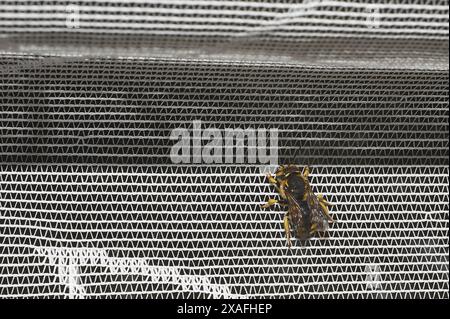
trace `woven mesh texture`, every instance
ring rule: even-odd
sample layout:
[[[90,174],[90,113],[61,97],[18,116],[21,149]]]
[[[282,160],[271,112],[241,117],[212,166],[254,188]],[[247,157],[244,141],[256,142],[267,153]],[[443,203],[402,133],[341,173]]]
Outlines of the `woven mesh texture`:
[[[269,0],[247,1],[214,1],[192,0],[150,1],[143,0],[123,1],[104,0],[80,1],[0,1],[0,31],[6,35],[0,46],[13,51],[56,53],[68,53],[81,52],[95,55],[148,56],[218,59],[280,61],[310,65],[347,66],[378,68],[448,68],[448,0],[345,0],[333,1],[323,0],[273,1]]]
[[[282,297],[286,296],[331,297],[448,297],[448,167],[430,167],[423,169],[414,167],[316,166],[312,182],[339,205],[335,212],[339,220],[326,240],[313,240],[304,245],[288,250],[281,227],[282,212],[262,210],[258,206],[272,191],[258,171],[247,167],[184,167],[106,168],[100,167],[78,168],[18,167],[6,166],[1,174],[4,254],[8,256],[2,268],[2,293],[6,295],[59,296],[68,293],[63,284],[55,284],[55,274],[63,273],[62,264],[70,265],[70,256],[60,257],[61,264],[51,265],[36,247],[63,247],[67,253],[83,247],[105,249],[110,258],[117,257],[147,260],[151,266],[174,267],[183,275],[209,277],[211,285],[226,285],[226,296]],[[77,267],[84,294],[91,296],[188,297],[210,297],[189,286],[183,291],[169,279],[156,281],[138,270],[113,275],[105,264],[82,261],[75,253],[71,263]],[[378,277],[373,285],[366,284],[375,270]]]
[[[182,1],[0,1],[0,297],[108,298],[449,298],[448,1]],[[257,164],[175,164],[169,155],[174,142],[169,136],[175,128],[192,129],[193,121],[201,121],[204,128],[278,128],[278,164],[310,165],[312,188],[336,205],[330,210],[337,222],[331,226],[327,238],[316,238],[288,249],[282,225],[283,208],[261,209],[261,204],[276,195]],[[74,28],[73,12],[79,13],[79,24]]]

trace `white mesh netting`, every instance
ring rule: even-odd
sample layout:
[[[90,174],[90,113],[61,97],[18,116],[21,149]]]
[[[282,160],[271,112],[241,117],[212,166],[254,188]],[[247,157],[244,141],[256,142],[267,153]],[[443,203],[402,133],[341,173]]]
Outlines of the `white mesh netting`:
[[[448,1],[124,1],[93,0],[89,1],[0,1],[0,296],[7,297],[94,298],[98,297],[191,298],[246,298],[250,297],[295,298],[449,298],[448,83]],[[263,209],[259,206],[275,193],[256,164],[174,164],[170,156],[173,129],[191,128],[194,120],[222,130],[229,128],[278,128],[278,162],[312,166],[311,185],[336,205],[330,210],[338,222],[331,227],[328,238],[314,239],[287,249],[282,225],[283,209]]]
[[[61,296],[84,297],[106,296],[165,297],[243,297],[247,296],[266,297],[306,296],[311,297],[446,297],[448,291],[448,167],[369,167],[365,166],[317,167],[311,182],[330,196],[330,200],[338,205],[334,213],[340,221],[331,229],[329,239],[315,239],[289,250],[281,228],[282,212],[258,209],[260,203],[272,192],[259,172],[247,167],[186,168],[174,166],[137,168],[50,168],[38,167],[16,168],[6,166],[1,175],[3,244],[2,294],[9,296]]]

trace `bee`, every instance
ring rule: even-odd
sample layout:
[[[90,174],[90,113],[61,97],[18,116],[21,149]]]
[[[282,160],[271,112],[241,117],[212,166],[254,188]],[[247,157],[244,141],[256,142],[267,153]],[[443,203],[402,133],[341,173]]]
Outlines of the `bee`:
[[[317,234],[320,237],[329,230],[329,225],[335,222],[329,212],[329,207],[333,206],[327,201],[321,193],[317,195],[313,192],[309,182],[310,169],[307,165],[303,170],[295,165],[282,165],[276,171],[274,175],[267,174],[268,182],[273,185],[280,196],[280,200],[270,199],[261,207],[268,208],[276,204],[287,208],[283,221],[288,247],[292,246],[291,238],[292,232],[298,240],[305,241]]]

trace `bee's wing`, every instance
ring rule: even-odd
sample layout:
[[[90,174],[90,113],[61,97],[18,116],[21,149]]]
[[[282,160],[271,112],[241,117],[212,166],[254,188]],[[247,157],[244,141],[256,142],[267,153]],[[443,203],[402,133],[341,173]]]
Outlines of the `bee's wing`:
[[[317,231],[322,232],[328,230],[328,220],[321,208],[317,196],[313,193],[312,192],[307,195],[307,202],[310,209],[311,219],[311,225],[317,224]]]
[[[293,195],[290,191],[286,191],[286,196],[289,203],[288,213],[292,227],[295,231],[296,235],[299,239],[306,239],[309,235],[310,222],[309,221],[309,214],[307,206],[301,205],[297,199]]]

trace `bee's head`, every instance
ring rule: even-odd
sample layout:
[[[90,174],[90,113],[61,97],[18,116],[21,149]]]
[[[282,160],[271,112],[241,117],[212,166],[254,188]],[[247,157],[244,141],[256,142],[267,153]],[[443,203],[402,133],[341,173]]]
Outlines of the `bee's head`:
[[[278,178],[279,177],[284,176],[286,167],[285,165],[280,165],[276,171],[275,174]]]
[[[282,165],[276,170],[275,175],[278,176],[282,177],[286,177],[293,173],[301,173],[302,171],[298,166],[291,164],[287,165]]]

